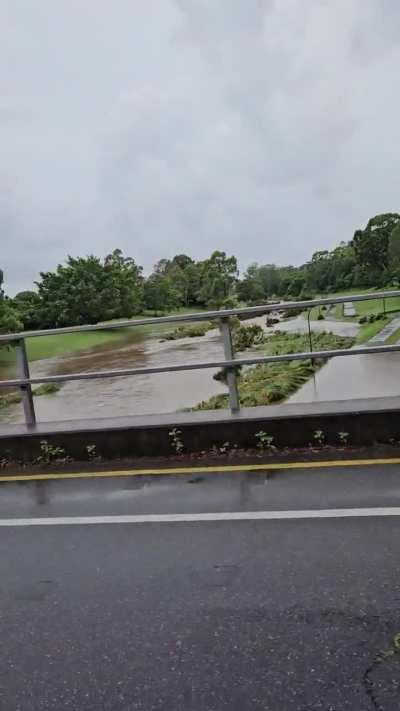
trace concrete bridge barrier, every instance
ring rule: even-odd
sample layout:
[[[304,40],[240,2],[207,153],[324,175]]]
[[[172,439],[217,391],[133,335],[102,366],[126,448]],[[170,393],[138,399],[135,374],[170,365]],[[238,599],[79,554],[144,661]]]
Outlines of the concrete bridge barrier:
[[[347,441],[351,446],[370,445],[400,440],[400,397],[304,404],[300,403],[265,407],[243,408],[236,414],[226,410],[204,411],[155,416],[107,418],[38,424],[30,428],[25,425],[8,425],[0,434],[0,456],[12,459],[33,460],[40,454],[40,442],[44,439],[54,446],[62,446],[68,455],[77,459],[87,459],[86,445],[96,445],[96,452],[106,459],[125,457],[166,456],[175,454],[170,433],[176,427],[185,452],[199,452],[222,446],[227,442],[232,446],[254,448],[257,444],[256,434],[262,431],[273,437],[273,444],[280,448],[294,448],[305,447],[311,443],[315,445],[314,433],[318,430],[322,431],[324,443],[338,446],[341,442],[339,432],[348,433]]]

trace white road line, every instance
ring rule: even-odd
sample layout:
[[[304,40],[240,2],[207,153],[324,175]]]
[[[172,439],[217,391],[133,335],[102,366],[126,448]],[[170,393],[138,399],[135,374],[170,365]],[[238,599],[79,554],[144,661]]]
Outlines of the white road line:
[[[379,508],[349,508],[314,510],[229,512],[168,514],[126,515],[84,516],[60,517],[0,519],[0,526],[9,527],[40,526],[109,524],[183,523],[230,521],[276,520],[319,519],[400,516],[400,507],[381,507]]]

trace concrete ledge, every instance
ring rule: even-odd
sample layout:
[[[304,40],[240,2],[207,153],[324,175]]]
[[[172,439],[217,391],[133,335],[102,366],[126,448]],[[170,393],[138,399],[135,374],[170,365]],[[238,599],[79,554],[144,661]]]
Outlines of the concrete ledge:
[[[327,402],[286,404],[266,407],[244,408],[237,415],[225,410],[204,411],[163,415],[140,416],[40,423],[30,428],[24,425],[8,425],[3,427],[0,433],[0,456],[21,459],[31,459],[39,455],[41,439],[45,439],[55,446],[62,446],[73,458],[86,458],[86,445],[95,444],[99,454],[106,458],[130,456],[163,456],[173,454],[169,433],[176,426],[182,433],[181,437],[187,452],[207,450],[213,446],[229,442],[240,447],[255,447],[255,434],[262,430],[273,436],[277,447],[303,447],[312,441],[315,430],[323,430],[327,444],[338,444],[338,432],[349,432],[349,443],[353,445],[371,445],[380,442],[388,442],[391,438],[400,439],[400,397]]]

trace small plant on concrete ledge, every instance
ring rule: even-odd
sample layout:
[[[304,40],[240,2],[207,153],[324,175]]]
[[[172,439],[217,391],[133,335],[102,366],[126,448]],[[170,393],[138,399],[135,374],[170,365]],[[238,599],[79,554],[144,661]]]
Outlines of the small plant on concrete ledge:
[[[389,437],[388,442],[390,445],[395,446],[399,446],[400,444],[400,438],[392,436],[393,437]]]
[[[229,441],[222,443],[221,445],[213,444],[210,451],[214,455],[227,454],[231,452],[233,452],[237,449],[237,445],[236,444],[232,445]]]
[[[314,442],[319,446],[323,446],[325,443],[325,433],[321,430],[315,430],[313,436]]]
[[[227,441],[228,442],[224,442],[219,448],[219,453],[222,454],[226,454],[233,449],[232,445]]]
[[[257,442],[257,447],[262,451],[269,450],[273,450],[277,448],[274,445],[274,437],[264,431],[258,431],[255,435]]]
[[[68,460],[65,450],[63,448],[49,444],[47,440],[42,440],[40,443],[40,449],[41,453],[37,459],[38,463],[47,465],[53,462],[62,460],[64,462]]]
[[[99,461],[101,460],[101,456],[97,454],[97,449],[95,444],[90,444],[85,447],[87,455],[89,461]]]
[[[338,432],[338,436],[339,442],[342,446],[347,446],[348,444],[349,433],[347,432]]]
[[[184,446],[183,442],[181,437],[182,433],[179,429],[175,428],[173,428],[169,433],[170,440],[172,448],[173,448],[176,453],[177,454],[181,454],[183,452]]]

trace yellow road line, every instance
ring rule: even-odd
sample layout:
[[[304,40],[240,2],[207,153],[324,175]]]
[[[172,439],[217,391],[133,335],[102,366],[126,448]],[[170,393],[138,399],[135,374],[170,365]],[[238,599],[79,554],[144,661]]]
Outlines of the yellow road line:
[[[374,459],[360,459],[300,462],[282,462],[278,463],[268,462],[256,464],[204,466],[169,468],[154,468],[108,471],[66,472],[55,472],[19,475],[0,476],[0,482],[9,482],[66,479],[76,479],[122,477],[170,475],[189,475],[203,473],[226,473],[279,470],[318,469],[340,467],[352,467],[378,465],[389,465],[400,464],[400,458],[378,458]]]

